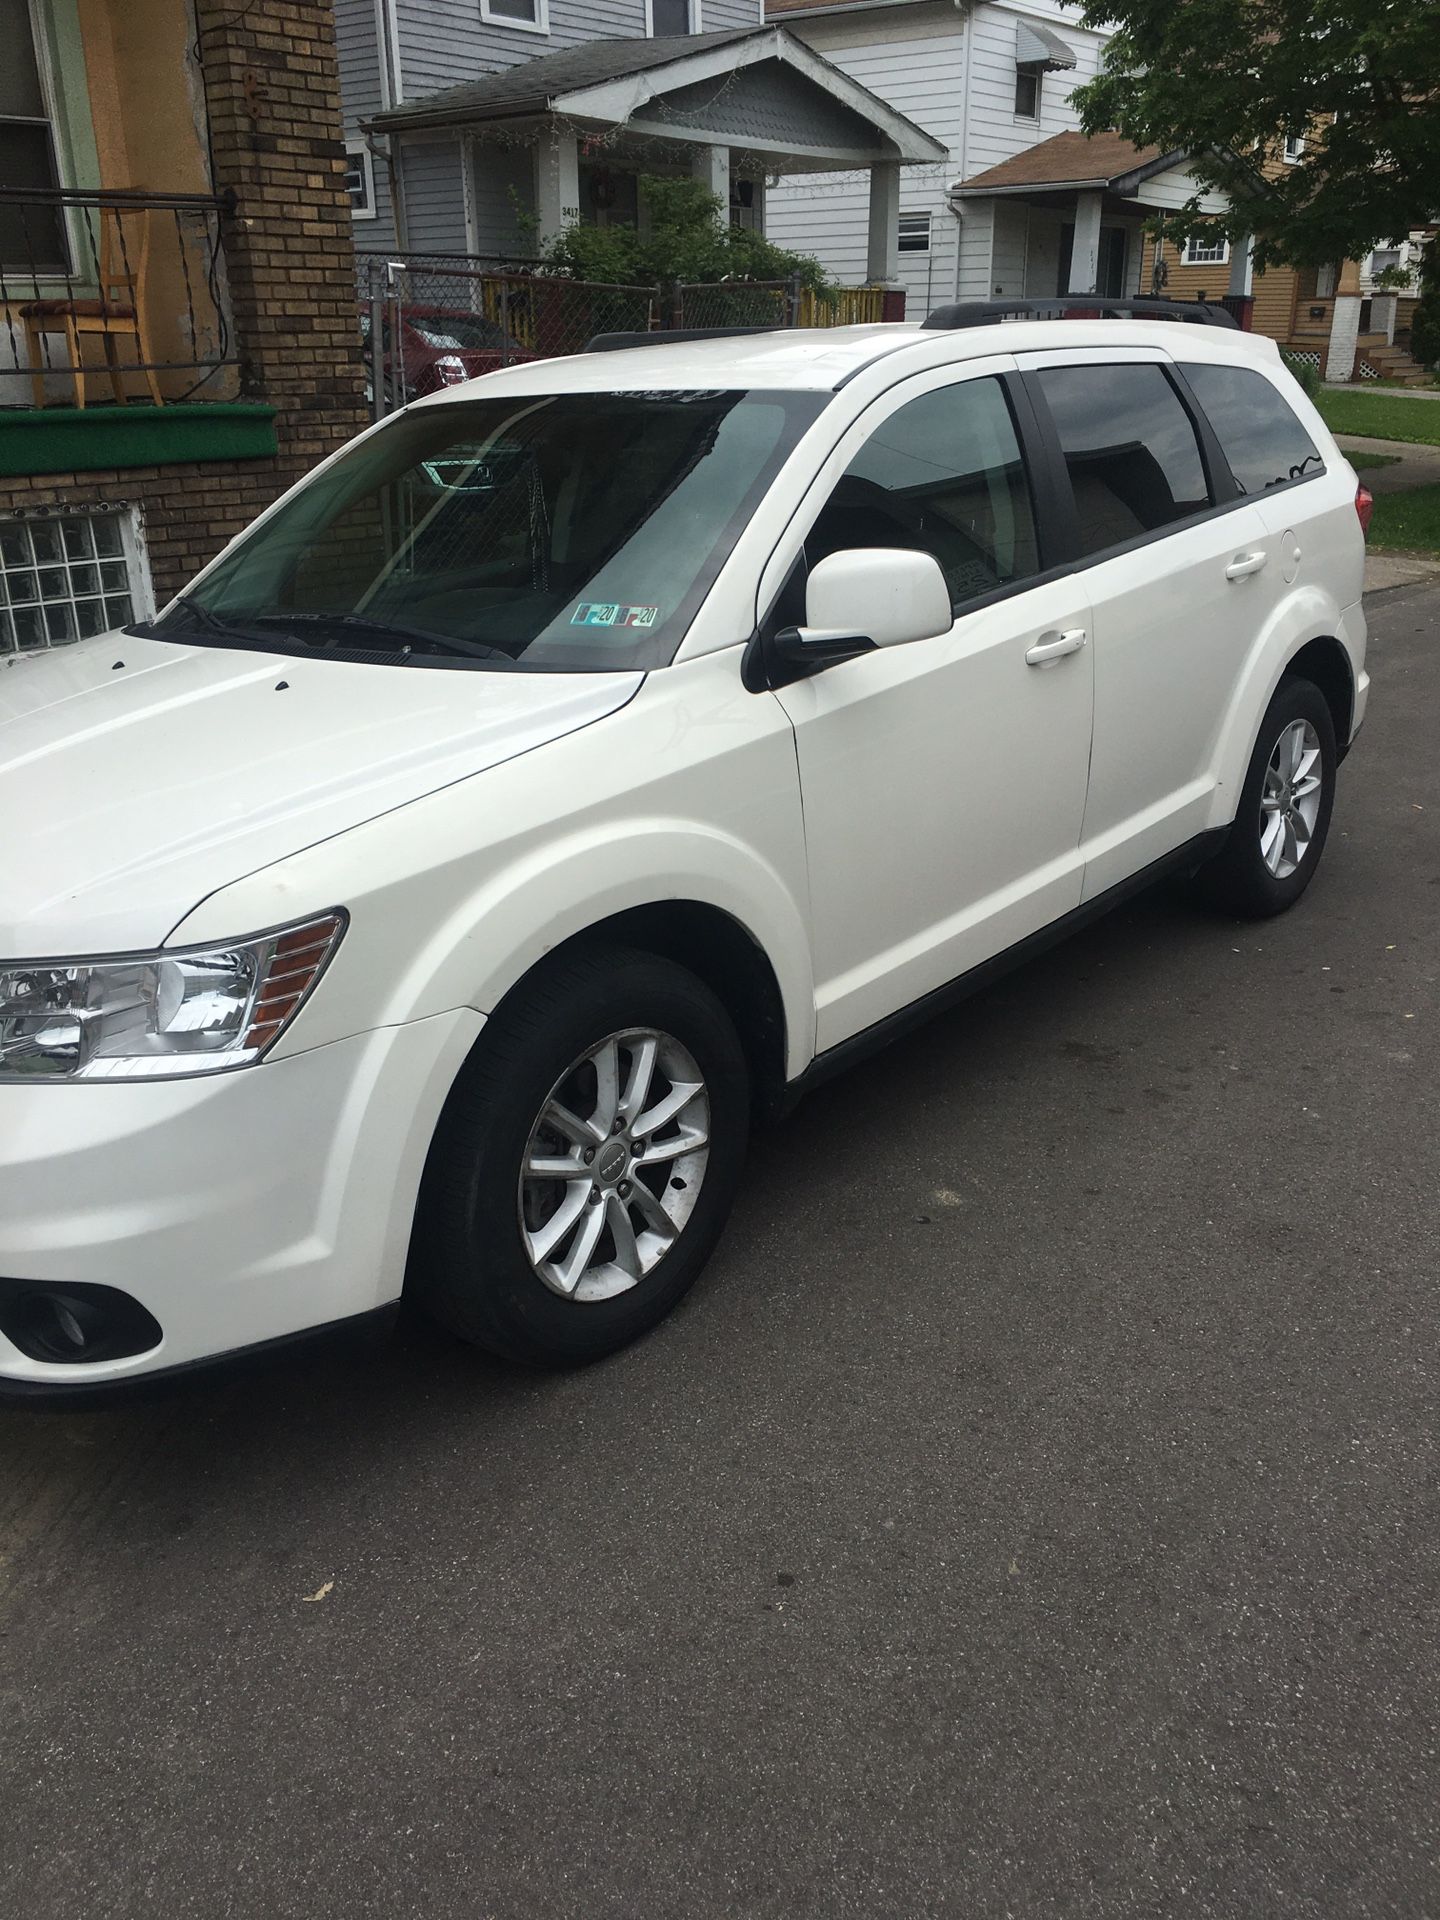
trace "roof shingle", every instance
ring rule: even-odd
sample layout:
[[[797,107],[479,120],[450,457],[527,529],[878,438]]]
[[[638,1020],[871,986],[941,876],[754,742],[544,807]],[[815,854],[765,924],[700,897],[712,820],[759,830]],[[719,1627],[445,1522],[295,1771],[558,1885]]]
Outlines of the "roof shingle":
[[[979,190],[1014,186],[1063,187],[1089,182],[1110,182],[1164,157],[1160,148],[1153,146],[1139,147],[1112,130],[1088,137],[1077,131],[1066,131],[1041,142],[960,183],[963,188]]]
[[[770,31],[763,26],[649,40],[640,38],[599,40],[523,61],[514,66],[417,99],[404,101],[372,118],[377,127],[431,118],[445,121],[503,119],[547,111],[553,99],[579,89],[666,65],[692,54],[742,41]]]

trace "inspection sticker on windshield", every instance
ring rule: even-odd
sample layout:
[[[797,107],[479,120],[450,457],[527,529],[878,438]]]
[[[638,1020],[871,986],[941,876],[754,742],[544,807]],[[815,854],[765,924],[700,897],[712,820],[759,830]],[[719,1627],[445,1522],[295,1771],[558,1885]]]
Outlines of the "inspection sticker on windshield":
[[[571,617],[571,624],[578,626],[652,628],[658,622],[659,606],[631,605],[612,603],[581,603]]]

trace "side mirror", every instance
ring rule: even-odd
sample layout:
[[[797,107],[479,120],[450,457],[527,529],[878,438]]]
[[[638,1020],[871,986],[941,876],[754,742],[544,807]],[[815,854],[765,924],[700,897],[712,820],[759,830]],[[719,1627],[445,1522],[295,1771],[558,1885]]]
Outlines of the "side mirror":
[[[794,664],[849,657],[860,652],[935,638],[949,630],[954,620],[950,596],[940,565],[931,554],[909,549],[859,548],[834,552],[818,562],[809,575],[806,593],[806,625],[777,633],[774,646],[783,659]]]

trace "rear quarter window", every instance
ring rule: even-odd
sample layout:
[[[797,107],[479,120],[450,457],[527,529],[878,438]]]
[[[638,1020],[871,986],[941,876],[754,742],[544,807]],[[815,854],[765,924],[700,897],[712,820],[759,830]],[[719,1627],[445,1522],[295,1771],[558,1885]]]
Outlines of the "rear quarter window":
[[[1253,495],[1324,472],[1324,461],[1306,430],[1280,392],[1264,375],[1252,370],[1225,365],[1185,364],[1180,369],[1210,422],[1242,494]]]

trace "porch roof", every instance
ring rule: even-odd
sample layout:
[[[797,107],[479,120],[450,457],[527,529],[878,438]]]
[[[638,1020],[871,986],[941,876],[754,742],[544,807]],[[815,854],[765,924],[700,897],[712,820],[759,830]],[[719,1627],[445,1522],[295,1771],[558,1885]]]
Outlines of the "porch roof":
[[[768,26],[669,38],[600,40],[534,59],[386,110],[365,123],[378,132],[430,131],[557,117],[601,127],[624,127],[804,161],[858,165],[878,159],[931,163],[946,158],[945,146],[781,27]],[[715,81],[732,83],[716,92]]]
[[[1101,189],[1124,195],[1153,174],[1184,164],[1188,156],[1181,150],[1166,152],[1155,146],[1138,147],[1114,131],[1089,136],[1068,130],[1021,151],[994,166],[957,183],[954,191],[975,195],[1012,193],[1024,190]]]

